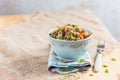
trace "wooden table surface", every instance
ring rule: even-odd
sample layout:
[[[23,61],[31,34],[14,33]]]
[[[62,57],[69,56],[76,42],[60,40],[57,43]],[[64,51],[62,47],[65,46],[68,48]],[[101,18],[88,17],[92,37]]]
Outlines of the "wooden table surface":
[[[0,16],[0,25],[7,25],[13,22],[22,18],[24,16],[22,15],[10,15],[6,16]]]

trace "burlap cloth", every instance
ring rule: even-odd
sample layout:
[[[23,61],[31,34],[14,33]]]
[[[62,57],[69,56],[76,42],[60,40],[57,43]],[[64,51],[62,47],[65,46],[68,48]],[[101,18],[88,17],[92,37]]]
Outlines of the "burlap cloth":
[[[91,68],[90,70],[86,72],[82,72],[76,73],[78,74],[73,73],[69,75],[68,76],[66,80],[118,80],[119,73],[120,69],[120,43],[115,40],[111,35],[104,25],[92,14],[87,11],[81,11],[79,12],[71,12],[45,13],[42,12],[27,16],[24,16],[24,18],[11,24],[7,26],[0,26],[0,75],[0,80],[58,80],[59,77],[63,77],[65,75],[61,75],[54,73],[49,72],[47,67],[48,59],[50,48],[49,49],[48,31],[52,28],[57,26],[58,25],[62,25],[70,23],[78,24],[82,26],[88,26],[92,31],[93,29],[94,34],[91,47],[89,51],[92,57],[93,62],[94,61],[96,50],[97,41],[100,40],[105,40],[106,42],[106,46],[107,46],[103,54],[103,64],[107,64],[108,65],[109,73],[104,73],[105,68],[102,68],[100,72],[98,73],[94,73]],[[111,61],[112,57],[116,58],[116,61]],[[92,72],[93,76],[89,76]]]

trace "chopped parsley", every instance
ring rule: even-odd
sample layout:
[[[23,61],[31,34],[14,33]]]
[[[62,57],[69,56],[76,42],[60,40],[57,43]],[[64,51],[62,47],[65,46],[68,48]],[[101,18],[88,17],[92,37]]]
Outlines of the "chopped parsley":
[[[116,61],[116,59],[114,58],[110,59],[113,61]]]
[[[59,27],[59,30],[62,31],[64,30],[64,27]]]
[[[78,26],[74,24],[72,24],[71,27],[76,28],[78,28]]]
[[[73,72],[71,72],[77,74],[77,71]]]
[[[71,39],[73,36],[73,34],[71,32],[67,37],[67,39]]]
[[[61,71],[66,72],[70,70],[69,68],[60,68]]]
[[[89,76],[95,76],[93,74],[89,74]]]
[[[79,63],[82,63],[86,61],[83,59],[78,60]]]
[[[50,34],[55,35],[58,33],[55,31],[54,31]]]
[[[76,38],[75,40],[78,41],[76,40],[80,40],[80,38]]]
[[[109,70],[107,69],[106,68],[105,73],[109,73]]]
[[[59,38],[61,41],[63,39],[61,35]]]
[[[103,67],[109,67],[107,65],[103,64]]]

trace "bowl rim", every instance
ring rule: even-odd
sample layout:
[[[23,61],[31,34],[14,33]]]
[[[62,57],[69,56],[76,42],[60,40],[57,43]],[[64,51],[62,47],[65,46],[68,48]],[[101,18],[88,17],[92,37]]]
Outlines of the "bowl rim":
[[[56,39],[50,36],[50,33],[56,29],[57,28],[52,28],[48,33],[48,37],[53,40],[61,42],[76,42],[85,41],[92,38],[93,34],[93,30],[92,32],[90,29],[83,27],[88,31],[92,34],[92,35],[85,39],[74,41],[64,40]]]

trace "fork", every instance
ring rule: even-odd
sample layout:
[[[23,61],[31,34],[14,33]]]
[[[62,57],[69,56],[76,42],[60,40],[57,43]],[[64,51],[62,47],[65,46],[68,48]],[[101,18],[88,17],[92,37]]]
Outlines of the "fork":
[[[99,72],[102,64],[102,52],[104,51],[105,47],[105,41],[98,41],[97,50],[97,54],[95,62],[94,69],[95,72]]]

